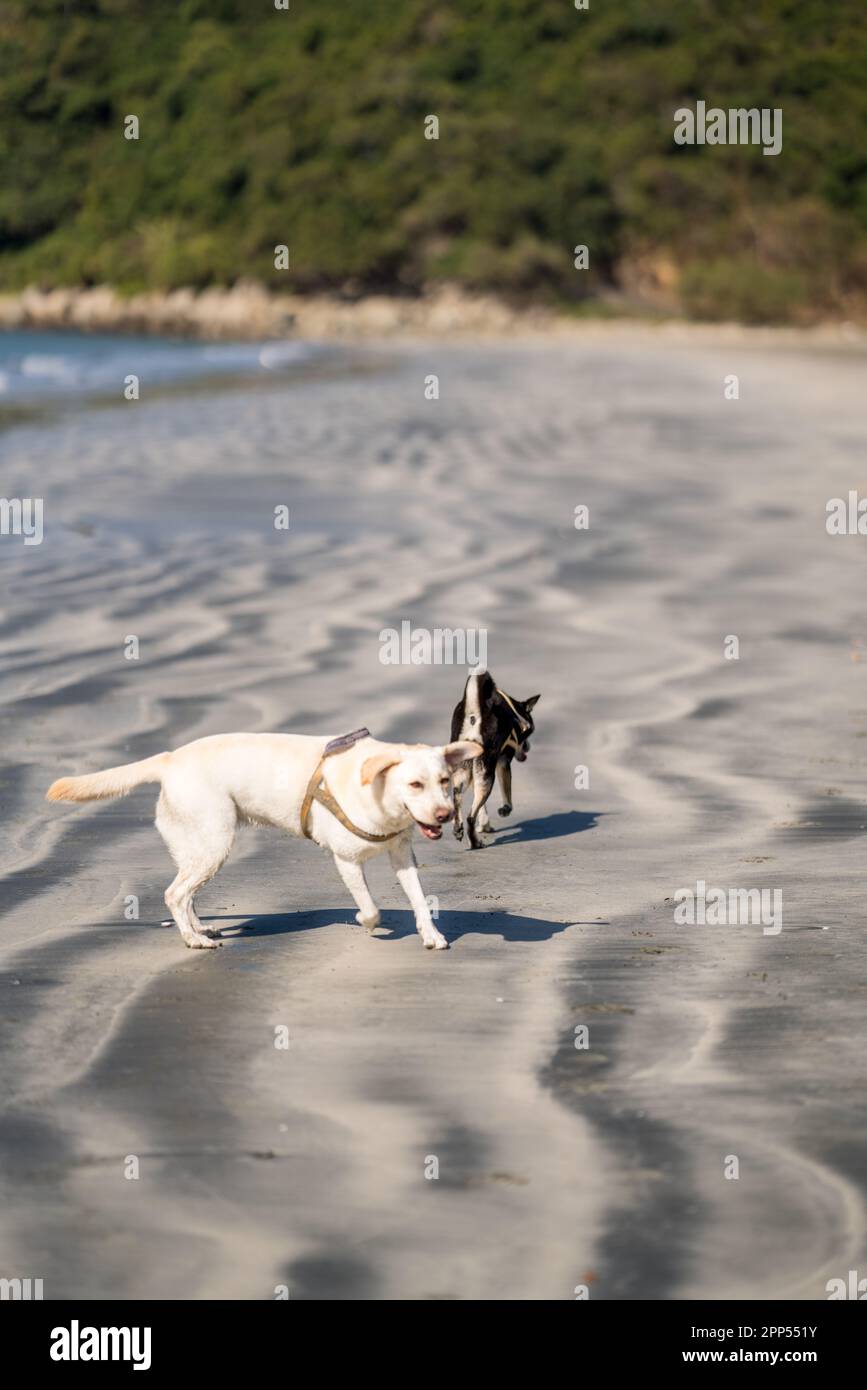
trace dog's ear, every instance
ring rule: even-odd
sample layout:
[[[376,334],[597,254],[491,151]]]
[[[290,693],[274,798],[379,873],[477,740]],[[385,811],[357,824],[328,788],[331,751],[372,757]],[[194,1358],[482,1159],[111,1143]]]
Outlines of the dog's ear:
[[[361,765],[360,774],[362,785],[369,785],[376,777],[401,761],[401,755],[392,750],[374,755],[366,759]]]
[[[541,697],[540,694],[536,694],[523,702],[524,706],[528,712],[532,710]]]
[[[462,763],[480,757],[483,753],[483,748],[479,743],[472,741],[452,742],[443,748],[444,757],[449,770],[452,771]]]

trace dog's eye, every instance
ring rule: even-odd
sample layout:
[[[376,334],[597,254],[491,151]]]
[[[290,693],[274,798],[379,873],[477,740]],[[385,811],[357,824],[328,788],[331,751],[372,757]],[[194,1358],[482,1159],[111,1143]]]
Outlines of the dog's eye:
[[[423,783],[420,781],[413,781],[409,783],[410,788],[419,790],[423,788]]]

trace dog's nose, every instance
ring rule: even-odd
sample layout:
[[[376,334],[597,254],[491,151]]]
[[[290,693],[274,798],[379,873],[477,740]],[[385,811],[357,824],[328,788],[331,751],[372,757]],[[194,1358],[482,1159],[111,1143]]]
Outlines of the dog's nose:
[[[452,818],[453,812],[452,808],[438,810],[436,813],[436,819],[438,823],[444,823]]]

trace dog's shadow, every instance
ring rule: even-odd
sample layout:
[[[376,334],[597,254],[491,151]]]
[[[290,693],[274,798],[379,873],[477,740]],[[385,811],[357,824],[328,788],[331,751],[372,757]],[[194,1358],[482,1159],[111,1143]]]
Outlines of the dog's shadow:
[[[604,922],[555,921],[508,913],[493,909],[485,911],[441,911],[436,921],[437,926],[450,942],[472,935],[498,937],[507,942],[532,942],[548,940],[572,925],[606,926]],[[245,916],[202,916],[206,926],[221,926],[223,940],[239,936],[246,938],[307,931],[343,923],[362,933],[364,929],[355,922],[353,909],[347,907]],[[384,909],[381,925],[373,936],[373,940],[391,941],[417,935],[414,917],[410,910]]]
[[[554,921],[492,910],[482,911],[441,911],[436,924],[450,942],[471,935],[498,936],[509,942],[527,942],[547,940],[571,925],[608,925],[603,922]],[[223,939],[300,932],[344,922],[357,928],[352,907],[244,916],[204,917],[205,925],[220,925]],[[503,825],[499,834],[484,836],[484,847],[568,836],[593,828],[603,812],[584,812],[572,810],[549,815],[512,826]],[[417,934],[413,913],[406,910],[386,910],[374,939],[393,940]]]
[[[557,838],[579,833],[595,828],[598,818],[605,812],[587,812],[572,810],[552,814],[517,824],[510,823],[508,819],[491,814],[491,823],[494,827],[494,834],[481,832],[486,846],[508,844]]]

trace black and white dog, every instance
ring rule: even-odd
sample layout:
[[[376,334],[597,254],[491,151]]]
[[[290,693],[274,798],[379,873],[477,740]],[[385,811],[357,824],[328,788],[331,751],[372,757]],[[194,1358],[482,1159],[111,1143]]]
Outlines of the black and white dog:
[[[469,675],[462,698],[454,711],[452,719],[452,740],[473,740],[482,744],[484,751],[481,756],[463,764],[455,771],[453,780],[455,809],[454,834],[459,841],[463,838],[461,799],[463,790],[471,783],[473,792],[472,808],[466,818],[470,848],[476,849],[482,846],[478,831],[492,831],[485,805],[494,785],[495,773],[499,779],[503,800],[499,816],[508,816],[512,811],[511,788],[511,766],[513,757],[525,762],[530,747],[529,740],[535,729],[531,712],[540,698],[538,694],[523,701],[516,700],[497,687],[490,673],[485,668],[478,668]]]

